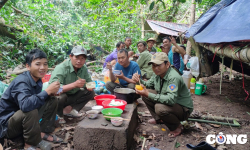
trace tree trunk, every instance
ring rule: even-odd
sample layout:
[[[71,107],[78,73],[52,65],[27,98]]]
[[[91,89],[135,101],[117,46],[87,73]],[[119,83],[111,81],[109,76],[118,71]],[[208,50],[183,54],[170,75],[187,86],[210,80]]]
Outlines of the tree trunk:
[[[190,25],[190,27],[194,24],[195,20],[195,9],[196,7],[195,0],[192,0],[191,9]],[[190,41],[187,42],[186,54],[191,55],[191,46],[192,46]]]
[[[143,10],[143,6],[144,5],[140,4],[140,10],[141,8],[140,13],[141,27],[141,31],[142,29],[141,34],[141,39],[144,39],[145,36],[144,25]]]
[[[8,0],[1,0],[0,3],[0,9],[3,7]]]

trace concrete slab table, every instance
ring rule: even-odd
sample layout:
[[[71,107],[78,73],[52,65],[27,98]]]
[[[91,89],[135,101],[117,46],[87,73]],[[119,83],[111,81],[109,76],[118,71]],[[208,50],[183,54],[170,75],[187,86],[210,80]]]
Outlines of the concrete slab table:
[[[135,145],[134,139],[133,138],[138,122],[137,107],[135,103],[131,104],[128,104],[125,109],[121,117],[131,120],[124,120],[123,125],[120,127],[116,127],[112,125],[110,121],[108,121],[104,118],[102,114],[98,114],[98,118],[93,120],[91,119],[85,118],[80,122],[79,123],[75,129],[73,141],[74,143],[74,149],[79,150],[132,150]],[[107,126],[103,126],[106,125],[107,123]]]

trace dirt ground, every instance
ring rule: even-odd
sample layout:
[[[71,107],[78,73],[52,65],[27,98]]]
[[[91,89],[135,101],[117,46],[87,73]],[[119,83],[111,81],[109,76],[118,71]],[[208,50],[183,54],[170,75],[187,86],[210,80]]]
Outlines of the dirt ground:
[[[213,134],[217,135],[219,132],[223,132],[223,134],[248,134],[248,141],[245,145],[235,144],[223,145],[229,150],[250,150],[250,97],[245,101],[247,95],[244,91],[242,87],[242,83],[241,74],[235,72],[234,75],[236,78],[232,81],[227,80],[228,71],[223,75],[224,77],[222,87],[222,94],[219,94],[220,82],[220,75],[218,74],[204,79],[204,81],[207,86],[207,90],[205,94],[201,96],[191,95],[194,103],[194,114],[199,115],[209,115],[227,117],[232,118],[236,118],[240,120],[241,127],[219,126],[213,125],[206,123],[201,123],[197,124],[197,126],[201,125],[202,130],[197,128],[194,124],[194,122],[190,122],[191,127],[189,129],[185,129],[181,135],[174,138],[169,138],[168,136],[169,130],[165,125],[161,124],[153,125],[146,122],[151,118],[151,116],[143,101],[139,99],[138,109],[138,113],[141,121],[136,131],[134,138],[137,143],[136,150],[141,150],[143,142],[143,137],[146,137],[145,145],[144,150],[147,150],[151,147],[155,147],[162,150],[187,150],[186,144],[191,144],[196,145],[203,141],[206,141],[206,136],[209,134]],[[66,119],[67,124],[62,127],[56,128],[56,135],[66,140],[64,144],[59,144],[55,145],[55,149],[58,150],[74,149],[73,146],[73,140],[74,128],[79,120],[77,120],[70,118],[72,119]],[[246,90],[250,92],[250,78],[246,76],[245,80],[245,84]],[[12,149],[18,145],[20,145],[20,143],[13,146],[12,144]],[[64,138],[68,135],[67,139]]]
[[[207,90],[205,94],[201,96],[195,95],[193,93],[192,97],[194,105],[194,113],[197,114],[206,115],[210,114],[214,116],[219,116],[232,118],[236,118],[240,120],[241,128],[236,127],[224,126],[214,127],[207,123],[199,123],[204,130],[199,129],[195,126],[188,129],[185,129],[181,135],[174,138],[168,138],[169,129],[163,124],[159,125],[152,125],[146,122],[151,118],[150,115],[142,115],[141,117],[143,121],[139,126],[137,132],[138,137],[141,137],[145,130],[148,138],[152,134],[156,135],[154,140],[147,140],[145,145],[148,147],[144,149],[148,149],[151,147],[155,147],[162,150],[184,150],[188,149],[185,144],[191,144],[196,145],[203,141],[206,141],[206,136],[211,133],[216,135],[220,132],[223,132],[223,134],[248,134],[248,141],[245,145],[235,144],[237,145],[229,144],[223,144],[229,150],[250,150],[250,125],[249,127],[250,119],[250,97],[245,101],[247,95],[244,91],[242,87],[242,81],[240,73],[233,73],[236,79],[230,82],[229,79],[225,79],[229,74],[227,71],[224,75],[222,86],[222,94],[219,94],[220,84],[220,74],[215,75],[204,79],[204,81],[207,86]],[[139,101],[138,112],[143,112],[148,111],[143,101]],[[250,92],[250,81],[247,76],[248,80],[245,78],[245,84],[246,90]],[[141,150],[142,141],[137,144],[137,150]],[[167,131],[162,131],[165,129]]]

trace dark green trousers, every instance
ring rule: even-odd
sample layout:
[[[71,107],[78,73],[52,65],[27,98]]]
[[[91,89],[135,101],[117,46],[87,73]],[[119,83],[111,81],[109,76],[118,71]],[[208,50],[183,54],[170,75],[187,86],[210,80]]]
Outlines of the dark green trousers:
[[[86,89],[84,90],[80,90],[74,94],[68,94],[64,93],[59,96],[53,97],[56,98],[58,101],[58,107],[57,114],[61,117],[63,117],[63,109],[67,106],[72,106],[72,108],[78,110],[76,111],[80,111],[87,103],[88,102],[94,98],[95,92],[93,91],[89,91]]]
[[[19,110],[16,112],[14,114],[8,121],[8,128],[6,136],[8,138],[15,138],[15,137],[23,135],[24,140],[27,144],[35,146],[41,141],[41,132],[48,133],[49,133],[53,132],[55,128],[54,125],[57,107],[58,102],[54,99],[55,100],[48,98],[43,106],[38,109],[33,110],[29,112],[25,112],[25,114],[23,111]],[[43,119],[42,120],[39,125],[39,119]]]
[[[142,97],[143,102],[144,101],[152,116],[156,121],[162,120],[164,124],[168,127],[170,131],[175,131],[180,124],[180,121],[182,121],[186,120],[189,116],[189,111],[187,108],[182,106],[178,104],[177,103],[172,106],[163,104],[161,103],[157,103],[148,98],[144,97]],[[149,88],[149,92],[152,93],[156,94],[158,93],[154,90],[150,90]]]

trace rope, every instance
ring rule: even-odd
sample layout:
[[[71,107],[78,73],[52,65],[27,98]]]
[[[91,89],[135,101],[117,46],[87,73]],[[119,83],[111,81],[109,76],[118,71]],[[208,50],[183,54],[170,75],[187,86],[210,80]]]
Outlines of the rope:
[[[238,58],[237,54],[236,56],[236,52],[235,55],[240,61],[241,66],[242,70],[242,76],[243,84],[243,88],[246,94],[247,94],[247,98],[246,96],[245,101],[248,99],[249,95],[248,91],[245,89],[244,82],[244,75],[242,62],[240,58],[240,53]],[[233,52],[235,52],[232,46],[233,45],[229,45]],[[238,52],[239,54],[239,49]]]
[[[221,44],[219,48],[220,49],[215,50],[212,62],[214,62],[215,56],[216,56],[216,52],[220,50],[221,48],[222,50],[223,45]],[[208,48],[209,50],[209,45]]]

